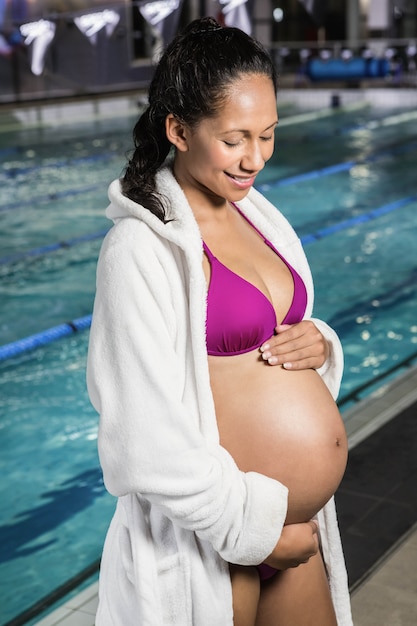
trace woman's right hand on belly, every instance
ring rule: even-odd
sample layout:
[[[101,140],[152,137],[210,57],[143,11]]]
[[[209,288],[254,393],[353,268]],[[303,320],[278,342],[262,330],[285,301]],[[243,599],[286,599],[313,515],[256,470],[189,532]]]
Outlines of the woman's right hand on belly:
[[[318,529],[317,524],[313,521],[303,523],[291,524],[284,526],[279,540],[270,556],[263,562],[266,564],[278,570],[283,570],[296,567],[301,564],[306,562],[319,551]]]

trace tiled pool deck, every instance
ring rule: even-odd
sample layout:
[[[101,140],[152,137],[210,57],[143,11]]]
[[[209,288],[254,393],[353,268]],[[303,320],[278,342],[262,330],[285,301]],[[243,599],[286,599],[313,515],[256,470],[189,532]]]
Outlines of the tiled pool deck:
[[[417,623],[417,457],[417,368],[413,368],[383,392],[366,400],[344,413],[350,448],[350,457],[347,472],[337,495],[339,519],[351,584],[354,626],[410,626]],[[98,587],[96,582],[36,624],[39,626],[94,626]]]

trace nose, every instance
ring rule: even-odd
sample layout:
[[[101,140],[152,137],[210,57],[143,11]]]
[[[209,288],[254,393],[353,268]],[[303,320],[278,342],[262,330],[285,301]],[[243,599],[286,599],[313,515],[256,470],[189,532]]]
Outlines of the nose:
[[[248,144],[245,153],[242,157],[241,161],[241,165],[242,169],[248,172],[257,172],[263,169],[265,165],[267,158],[265,158],[263,147],[258,141],[253,141]]]

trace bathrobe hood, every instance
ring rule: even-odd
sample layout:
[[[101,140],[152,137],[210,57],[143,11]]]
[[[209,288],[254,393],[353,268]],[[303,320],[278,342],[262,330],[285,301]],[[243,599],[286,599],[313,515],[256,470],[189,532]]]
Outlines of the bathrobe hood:
[[[107,215],[115,223],[104,240],[97,268],[97,284],[86,373],[90,400],[100,415],[98,447],[106,488],[118,498],[116,510],[108,532],[103,552],[96,626],[233,626],[231,587],[228,564],[254,565],[262,562],[277,544],[286,516],[288,491],[284,485],[259,473],[241,473],[230,454],[220,445],[209,375],[205,336],[207,284],[202,267],[203,249],[200,231],[185,196],[168,166],[156,174],[157,191],[166,198],[170,222],[164,224],[145,208],[122,195],[118,179],[110,185]],[[308,292],[307,318],[312,315],[313,287],[310,271],[298,238],[286,219],[254,188],[238,206],[302,276]],[[333,500],[318,515],[324,555],[339,626],[351,626],[347,580]],[[316,322],[331,345],[331,356],[320,371],[334,398],[338,392],[343,366],[340,343],[333,331],[322,321]]]

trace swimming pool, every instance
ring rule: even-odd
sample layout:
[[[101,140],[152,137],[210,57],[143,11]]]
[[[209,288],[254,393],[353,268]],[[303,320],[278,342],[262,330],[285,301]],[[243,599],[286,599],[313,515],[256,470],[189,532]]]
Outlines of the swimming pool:
[[[134,118],[126,115],[108,119],[2,132],[0,139],[0,220],[0,273],[1,279],[0,346],[13,346],[0,352],[1,461],[3,470],[0,557],[0,619],[4,624],[97,559],[115,502],[103,489],[96,451],[97,418],[88,401],[85,389],[85,360],[88,338],[88,320],[93,304],[95,264],[103,235],[109,225],[104,216],[107,184],[122,171]],[[340,333],[347,360],[341,395],[343,396],[417,352],[415,235],[417,222],[417,186],[415,178],[417,135],[415,110],[384,110],[360,106],[307,116],[289,107],[283,107],[274,158],[260,176],[257,185],[288,216],[303,240],[316,283],[316,315],[327,320]],[[20,339],[37,334],[47,337],[43,345],[31,350]],[[48,331],[68,325],[68,333]],[[78,333],[76,320],[87,320]]]

